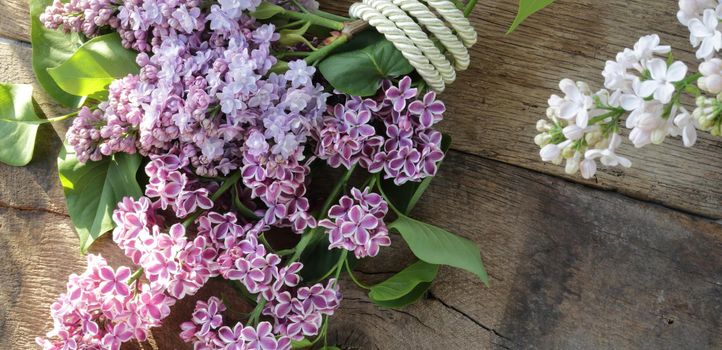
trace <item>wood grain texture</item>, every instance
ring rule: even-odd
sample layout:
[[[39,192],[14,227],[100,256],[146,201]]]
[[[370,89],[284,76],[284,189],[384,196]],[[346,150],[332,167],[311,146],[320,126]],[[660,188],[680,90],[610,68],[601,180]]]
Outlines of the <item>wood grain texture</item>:
[[[0,20],[0,37],[8,38],[21,41],[30,42],[30,33],[29,10],[28,1],[22,0],[0,0],[0,7],[2,10],[2,16]]]
[[[377,308],[347,280],[342,281],[346,300],[333,320],[329,340],[349,349],[708,349],[722,348],[722,228],[716,222],[607,191],[601,191],[522,168],[528,168],[558,175],[556,168],[540,165],[529,146],[535,114],[542,115],[544,99],[562,72],[581,79],[601,69],[601,59],[634,40],[637,33],[625,35],[624,26],[663,28],[673,21],[672,4],[647,3],[639,5],[613,0],[602,5],[591,1],[559,1],[556,12],[545,11],[533,18],[513,37],[489,34],[511,21],[513,5],[483,0],[475,18],[483,31],[475,66],[445,97],[451,111],[444,127],[453,134],[458,151],[452,153],[413,216],[474,240],[479,246],[491,278],[491,288],[485,288],[470,273],[443,267],[427,298],[416,305],[400,310]],[[0,282],[0,349],[34,349],[33,339],[51,326],[47,308],[64,289],[68,274],[84,270],[84,259],[77,250],[77,240],[66,213],[54,163],[60,141],[52,129],[45,128],[32,164],[25,168],[0,167]],[[714,167],[714,139],[704,139],[700,148],[686,151],[670,144],[642,151],[646,158],[636,158],[639,169],[600,175],[597,186],[715,217],[720,198],[717,192],[719,169]],[[379,282],[413,260],[399,237],[393,236],[394,244],[377,258],[361,263],[359,276],[368,283]],[[33,82],[27,45],[0,43],[0,81]],[[175,306],[169,323],[154,332],[154,342],[141,346],[150,349],[184,349],[177,336],[178,324],[189,317],[192,299]],[[118,250],[105,238],[92,248],[116,265],[127,263]],[[682,31],[663,35],[680,48]],[[36,91],[36,97],[45,111],[55,107]],[[202,293],[217,293],[224,285],[211,285]],[[565,34],[557,32],[562,24],[576,28]],[[677,160],[674,167],[668,164],[670,155]],[[592,25],[601,28],[588,34]],[[587,71],[574,73],[578,66]],[[586,14],[589,25],[581,23]]]

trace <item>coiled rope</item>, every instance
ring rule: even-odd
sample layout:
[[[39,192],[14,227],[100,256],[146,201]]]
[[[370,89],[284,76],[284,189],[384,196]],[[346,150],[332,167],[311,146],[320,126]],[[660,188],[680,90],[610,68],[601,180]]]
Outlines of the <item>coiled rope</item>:
[[[363,19],[371,25],[396,47],[434,91],[441,92],[456,79],[456,71],[461,71],[468,68],[470,60],[468,49],[477,42],[477,33],[463,13],[449,0],[363,0],[363,2],[353,4],[348,11],[352,17]],[[434,37],[445,48],[445,55],[430,36]]]

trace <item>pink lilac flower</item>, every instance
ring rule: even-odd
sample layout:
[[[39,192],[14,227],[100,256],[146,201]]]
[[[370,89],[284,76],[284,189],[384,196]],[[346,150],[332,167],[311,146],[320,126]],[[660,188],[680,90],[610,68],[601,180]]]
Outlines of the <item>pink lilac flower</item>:
[[[341,248],[354,252],[357,258],[377,255],[380,247],[390,246],[391,242],[388,230],[383,220],[388,210],[388,205],[378,194],[370,193],[368,188],[363,191],[353,187],[350,196],[342,196],[338,204],[329,209],[328,218],[321,221],[318,225],[327,229],[330,243],[329,248]]]
[[[87,271],[80,275],[71,274],[67,286],[67,292],[60,295],[58,299],[51,307],[54,328],[43,338],[39,338],[35,341],[44,349],[119,349],[121,344],[132,339],[146,340],[148,329],[160,325],[160,320],[168,315],[175,300],[157,292],[153,292],[147,283],[138,287],[139,282],[134,282],[132,287],[128,285],[130,270],[126,267],[112,269],[102,257],[89,254]]]
[[[384,177],[391,179],[398,185],[411,181],[420,181],[426,177],[435,175],[438,163],[443,157],[441,146],[441,133],[432,129],[433,125],[442,120],[445,109],[444,104],[436,99],[435,93],[429,92],[419,101],[416,96],[417,90],[411,87],[411,79],[405,76],[396,87],[385,81],[381,93],[374,99],[365,99],[347,95],[345,104],[338,104],[328,111],[317,135],[316,155],[333,167],[343,166],[348,168],[357,163],[373,173],[384,172]]]
[[[411,103],[408,107],[409,112],[419,116],[419,123],[424,128],[430,128],[435,123],[441,120],[446,109],[443,102],[436,100],[436,93],[432,91],[423,96],[423,100],[417,100]]]
[[[387,204],[378,194],[370,193],[368,188],[363,191],[353,187],[350,196],[344,196],[339,200],[339,204],[332,206],[328,214],[328,218],[318,223],[328,231],[330,244],[328,249],[341,248],[354,252],[357,258],[377,255],[380,247],[390,245],[390,239],[388,235],[388,230],[383,220],[388,210]]]
[[[417,93],[417,88],[411,88],[412,81],[409,76],[405,76],[400,82],[398,87],[392,86],[386,90],[386,97],[389,101],[393,107],[393,110],[397,112],[402,112],[406,107],[408,101],[416,97]]]
[[[194,313],[194,317],[181,325],[182,331],[181,335],[185,342],[193,343],[195,349],[221,350],[291,350],[291,343],[289,338],[285,336],[278,337],[273,332],[273,325],[268,322],[260,322],[256,327],[248,326],[238,323],[232,326],[223,325],[223,319],[221,313],[213,312],[212,322],[206,316],[211,308],[220,312],[226,310],[223,304],[217,297],[211,297],[208,302],[198,301]],[[196,317],[196,315],[203,315],[203,317]],[[209,326],[209,322],[214,323]]]
[[[274,298],[267,303],[262,314],[273,317],[274,321],[274,332],[288,337],[293,340],[298,340],[317,335],[322,324],[323,316],[332,316],[339,305],[342,298],[335,279],[330,279],[326,287],[319,283],[309,287],[301,287],[295,291],[295,295],[287,291],[276,294]]]

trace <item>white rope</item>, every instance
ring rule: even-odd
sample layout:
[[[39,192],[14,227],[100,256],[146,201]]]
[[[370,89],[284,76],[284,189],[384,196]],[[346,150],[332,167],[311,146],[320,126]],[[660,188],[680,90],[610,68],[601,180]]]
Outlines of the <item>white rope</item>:
[[[447,84],[452,83],[456,78],[456,70],[464,70],[469,67],[470,58],[467,48],[473,45],[477,39],[476,32],[462,12],[449,0],[423,0],[430,6],[428,7],[417,0],[363,0],[363,3],[354,3],[348,11],[352,17],[360,18],[367,22],[394,44],[432,89],[441,93]],[[448,58],[431,39],[422,26],[440,42],[448,53]],[[449,59],[453,60],[453,66]]]
[[[435,36],[452,56],[456,70],[461,71],[468,69],[470,61],[470,57],[467,49],[458,37],[425,5],[416,0],[393,0],[394,3],[413,17],[430,32]]]
[[[454,82],[456,78],[456,73],[450,62],[439,49],[424,32],[420,26],[400,8],[394,4],[386,0],[363,0],[364,3],[378,10],[404,32],[409,39],[414,43],[434,66],[441,76],[445,84],[449,84]]]
[[[360,18],[367,22],[387,38],[406,58],[431,88],[439,92],[444,91],[444,82],[436,69],[416,45],[406,35],[406,34],[380,12],[371,6],[361,3],[354,3],[348,11],[354,17]]]

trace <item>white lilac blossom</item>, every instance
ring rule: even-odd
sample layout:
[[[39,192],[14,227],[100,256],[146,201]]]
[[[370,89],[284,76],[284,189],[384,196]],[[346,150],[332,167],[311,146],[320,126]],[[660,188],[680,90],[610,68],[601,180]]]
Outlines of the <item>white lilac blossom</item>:
[[[680,112],[680,94],[692,84],[697,77],[687,77],[687,66],[679,60],[668,65],[666,56],[672,49],[668,46],[661,45],[658,35],[648,35],[640,38],[632,49],[625,49],[616,55],[616,60],[607,62],[602,73],[605,79],[605,89],[593,94],[586,83],[563,79],[559,87],[565,94],[563,98],[552,94],[547,112],[547,120],[540,120],[536,127],[541,133],[534,140],[541,147],[540,154],[543,161],[560,164],[566,160],[565,171],[570,174],[580,172],[584,178],[592,178],[598,169],[597,162],[608,167],[619,166],[630,167],[632,162],[616,153],[621,141],[622,117],[628,113],[623,125],[630,129],[629,138],[635,147],[661,143],[669,136],[683,135],[685,146],[692,146],[697,135],[691,129],[696,125],[689,113]],[[709,67],[711,78],[716,67]]]
[[[717,55],[722,46],[722,33],[719,28],[722,17],[722,4],[716,0],[679,0],[678,20],[690,30],[690,43],[697,49],[696,56],[703,61],[699,66],[699,73],[689,75],[687,67],[683,62],[672,60],[669,46],[660,45],[659,35],[650,35],[640,38],[633,49],[625,49],[617,55],[615,61],[607,61],[603,71],[605,90],[592,95],[584,83],[575,83],[565,78],[560,85],[565,97],[551,96],[546,120],[541,120],[536,124],[540,133],[534,140],[541,147],[540,154],[542,160],[559,164],[566,160],[566,173],[581,171],[583,178],[591,178],[597,171],[597,161],[606,166],[630,167],[632,162],[616,153],[621,141],[620,136],[623,116],[628,113],[623,125],[630,130],[629,139],[635,147],[643,147],[650,144],[660,144],[669,136],[681,136],[683,145],[691,148],[698,139],[697,130],[709,131],[712,135],[722,135],[722,61]],[[691,112],[681,104],[684,93],[695,97],[695,107]]]

